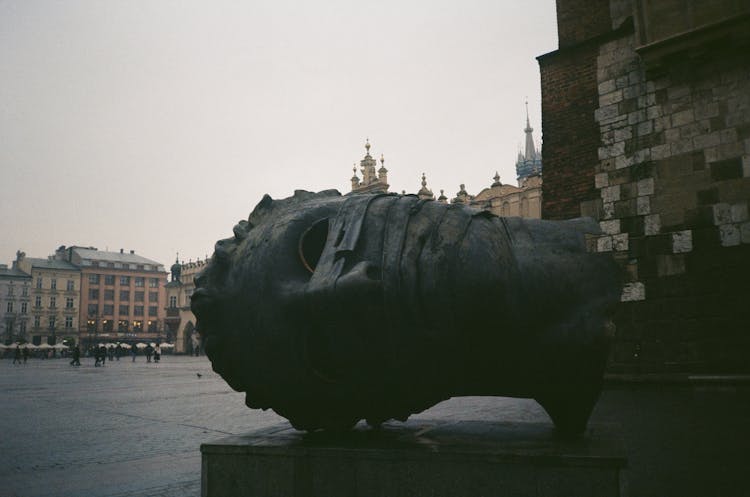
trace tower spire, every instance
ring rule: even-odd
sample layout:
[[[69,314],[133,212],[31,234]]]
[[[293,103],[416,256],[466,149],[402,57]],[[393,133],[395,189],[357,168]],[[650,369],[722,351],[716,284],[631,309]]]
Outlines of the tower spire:
[[[527,118],[526,127],[524,131],[526,135],[525,140],[525,152],[524,157],[526,161],[534,160],[536,156],[536,152],[534,144],[532,135],[533,129],[530,125],[529,115],[528,110],[528,99],[525,103],[526,109],[526,116]]]

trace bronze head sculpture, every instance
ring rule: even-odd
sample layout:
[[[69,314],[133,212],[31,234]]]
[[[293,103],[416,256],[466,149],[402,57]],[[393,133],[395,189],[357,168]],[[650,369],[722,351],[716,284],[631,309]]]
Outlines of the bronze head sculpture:
[[[311,192],[297,191],[293,197],[277,201],[265,196],[248,218],[234,227],[234,237],[218,241],[210,263],[197,279],[191,305],[213,367],[234,389],[246,392],[246,404],[253,408],[271,408],[301,430],[349,428],[362,418],[375,425],[389,419],[402,420],[452,396],[484,395],[534,398],[545,408],[561,433],[581,434],[600,393],[611,328],[610,315],[620,295],[619,272],[611,257],[586,251],[585,235],[599,233],[593,220],[549,221],[499,217],[464,206],[421,200],[412,195],[374,194],[341,196],[337,191]]]

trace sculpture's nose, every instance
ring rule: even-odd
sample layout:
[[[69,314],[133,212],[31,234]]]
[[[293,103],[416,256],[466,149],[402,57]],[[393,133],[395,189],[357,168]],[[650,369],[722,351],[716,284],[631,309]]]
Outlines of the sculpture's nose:
[[[336,292],[355,292],[364,290],[373,289],[380,287],[381,279],[381,268],[374,264],[368,261],[361,261],[356,264],[348,271],[337,279],[336,284]]]

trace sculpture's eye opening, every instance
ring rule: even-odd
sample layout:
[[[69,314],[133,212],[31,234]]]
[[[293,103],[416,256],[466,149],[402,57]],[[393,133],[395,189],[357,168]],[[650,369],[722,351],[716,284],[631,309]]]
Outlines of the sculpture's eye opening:
[[[326,218],[317,221],[309,228],[304,232],[300,238],[298,251],[301,262],[310,273],[314,272],[324,248],[327,239],[329,227],[329,220]]]

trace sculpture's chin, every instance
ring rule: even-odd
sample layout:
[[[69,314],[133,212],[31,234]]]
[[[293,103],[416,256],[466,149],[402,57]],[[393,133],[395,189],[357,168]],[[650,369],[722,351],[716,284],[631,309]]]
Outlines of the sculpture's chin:
[[[229,385],[233,389],[237,391],[245,391],[244,383],[241,380],[242,376],[237,372],[233,366],[231,347],[227,347],[224,340],[220,337],[215,335],[207,335],[204,341],[206,354],[212,363],[212,369],[224,379]],[[238,352],[234,350],[234,355]]]

